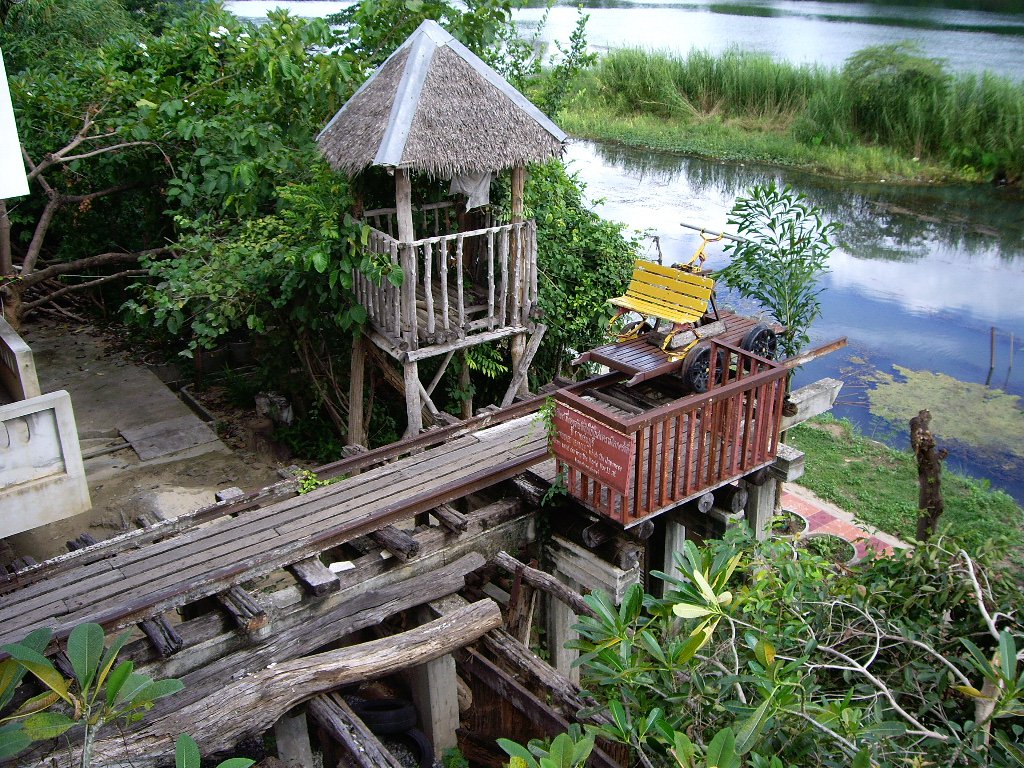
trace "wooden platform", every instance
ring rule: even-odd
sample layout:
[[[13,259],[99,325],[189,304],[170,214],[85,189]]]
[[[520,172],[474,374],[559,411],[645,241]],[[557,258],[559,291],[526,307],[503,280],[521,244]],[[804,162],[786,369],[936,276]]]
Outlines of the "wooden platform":
[[[589,351],[577,359],[578,363],[589,362],[598,363],[627,375],[631,386],[680,369],[683,361],[674,358],[672,354],[652,343],[644,336],[629,341],[609,343]],[[726,325],[726,332],[713,337],[719,340],[738,347],[743,337],[760,321],[723,310],[719,315]]]
[[[484,427],[311,492],[231,515],[224,511],[239,508],[227,506],[211,521],[179,525],[174,520],[112,543],[100,543],[95,551],[107,555],[102,559],[84,550],[21,572],[0,587],[0,643],[19,641],[35,627],[50,626],[58,638],[67,635],[76,624],[92,621],[111,627],[124,626],[205,597],[221,593],[238,584],[318,554],[326,550],[508,478],[547,458],[546,433],[532,413],[494,426]]]

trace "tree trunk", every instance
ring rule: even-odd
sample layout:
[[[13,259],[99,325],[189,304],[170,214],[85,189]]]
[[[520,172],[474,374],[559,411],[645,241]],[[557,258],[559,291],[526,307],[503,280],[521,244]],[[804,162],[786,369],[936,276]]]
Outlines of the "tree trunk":
[[[910,420],[910,441],[918,464],[919,496],[919,512],[916,535],[917,541],[926,541],[934,534],[938,520],[942,513],[944,506],[941,490],[941,463],[949,453],[944,449],[937,449],[929,427],[932,416],[928,410],[920,410],[918,415]]]
[[[274,665],[236,680],[227,680],[219,692],[145,724],[140,730],[110,737],[94,743],[92,765],[121,765],[127,753],[134,768],[147,768],[168,760],[174,754],[174,740],[185,731],[194,737],[205,754],[231,749],[242,738],[262,733],[294,706],[315,695],[354,682],[375,678],[436,659],[476,640],[486,632],[501,626],[502,619],[499,607],[492,600],[481,600],[415,629],[377,640]],[[75,758],[68,752],[59,751],[54,755],[59,765],[68,765]]]

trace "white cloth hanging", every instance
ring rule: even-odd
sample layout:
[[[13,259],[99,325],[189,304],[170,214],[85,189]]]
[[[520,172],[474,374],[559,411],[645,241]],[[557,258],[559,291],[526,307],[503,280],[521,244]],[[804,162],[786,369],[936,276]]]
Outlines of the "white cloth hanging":
[[[452,179],[449,194],[455,194],[460,193],[466,195],[468,199],[466,206],[467,211],[477,207],[486,206],[489,202],[489,192],[492,174],[486,171],[455,175]]]

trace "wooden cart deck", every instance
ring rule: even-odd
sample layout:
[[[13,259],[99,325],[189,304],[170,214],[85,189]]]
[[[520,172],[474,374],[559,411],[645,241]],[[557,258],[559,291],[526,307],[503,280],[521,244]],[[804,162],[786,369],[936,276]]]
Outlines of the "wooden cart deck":
[[[613,342],[596,348],[585,353],[574,361],[578,363],[591,362],[598,363],[628,376],[630,386],[679,370],[683,361],[674,358],[672,354],[652,343],[644,336],[625,342]],[[713,338],[739,348],[742,338],[760,321],[723,310],[719,318],[725,322],[726,330]]]

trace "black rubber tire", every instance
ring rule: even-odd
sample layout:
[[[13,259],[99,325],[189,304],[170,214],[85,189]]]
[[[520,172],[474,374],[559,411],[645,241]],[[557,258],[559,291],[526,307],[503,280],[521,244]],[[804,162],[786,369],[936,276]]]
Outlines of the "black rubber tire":
[[[688,391],[699,394],[707,392],[710,387],[710,356],[711,345],[707,342],[702,342],[690,350],[685,356],[680,374],[684,386]],[[726,359],[724,351],[718,350],[715,383],[721,383]]]
[[[409,748],[412,753],[418,755],[418,762],[417,764],[419,768],[432,768],[434,761],[434,751],[432,746],[424,733],[418,729],[413,728],[401,733],[390,737],[404,744]]]
[[[747,332],[743,338],[740,345],[742,349],[769,360],[775,360],[778,353],[778,336],[775,331],[765,324],[757,324]]]
[[[382,698],[357,701],[351,705],[353,710],[375,735],[391,735],[400,734],[416,727],[417,718],[416,710],[410,702],[395,698]]]

